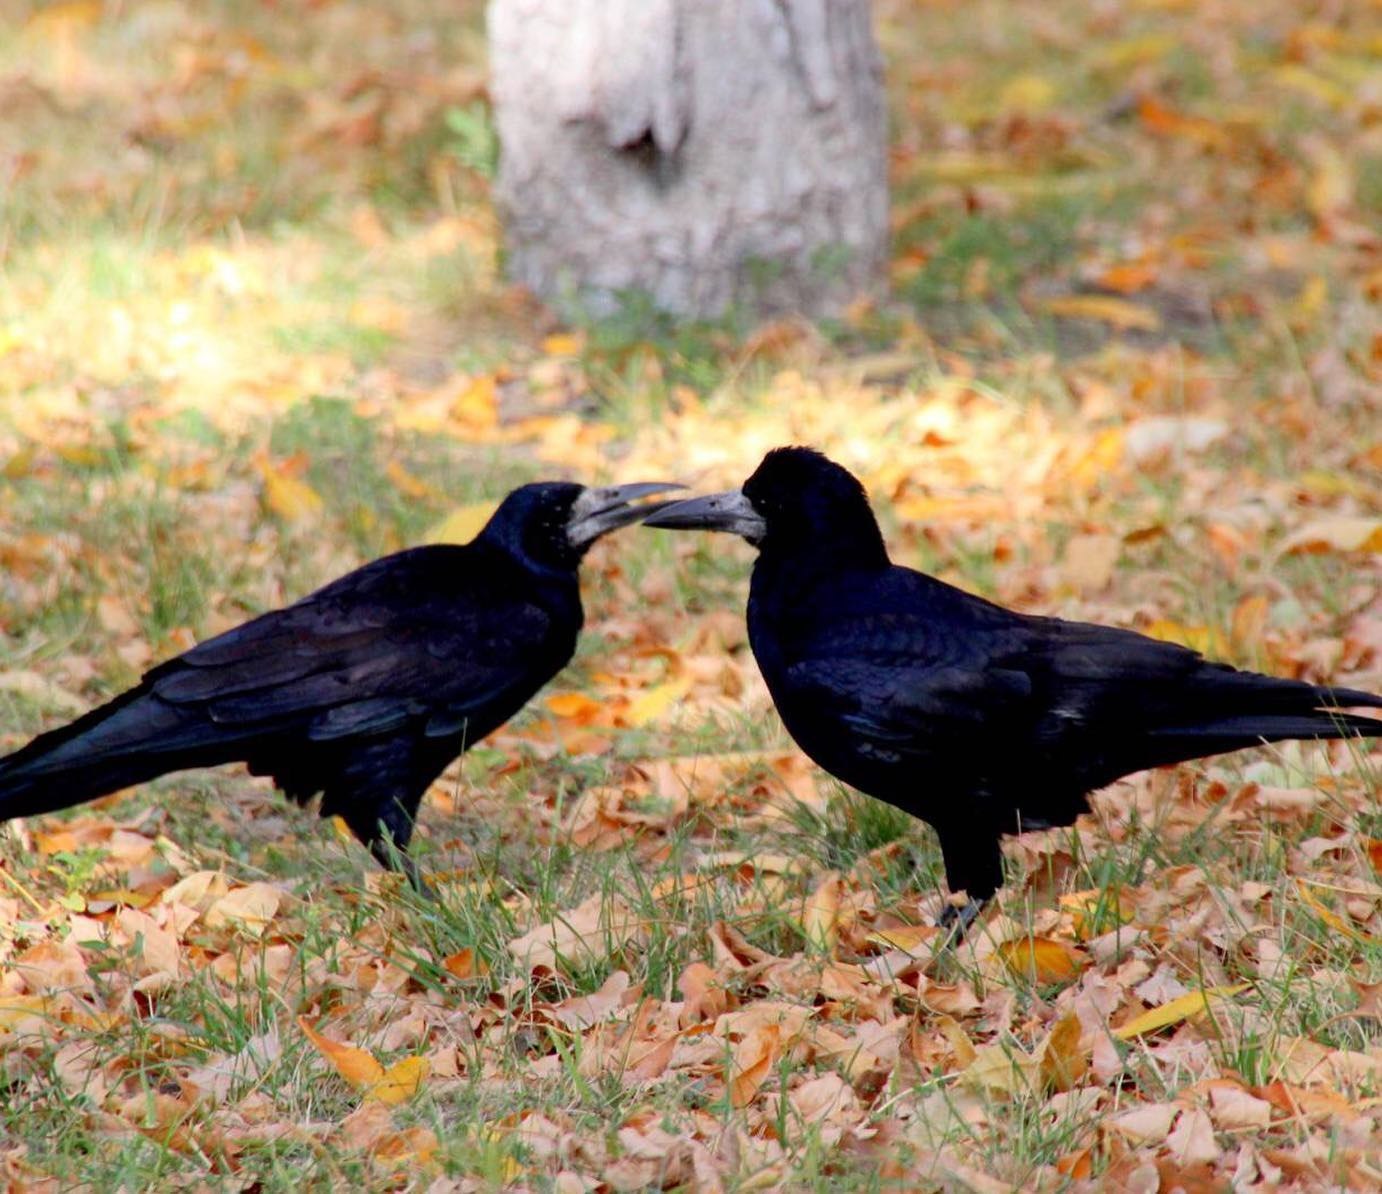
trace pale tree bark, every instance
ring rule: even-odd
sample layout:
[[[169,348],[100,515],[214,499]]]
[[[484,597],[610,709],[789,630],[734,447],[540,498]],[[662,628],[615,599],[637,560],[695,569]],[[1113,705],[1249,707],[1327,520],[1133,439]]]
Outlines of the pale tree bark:
[[[831,314],[880,284],[887,239],[886,134],[881,62],[873,39],[868,0],[491,0],[488,11],[493,101],[501,149],[495,193],[504,224],[508,274],[562,309],[604,314],[616,306],[623,291],[643,292],[664,309],[684,316],[716,317],[732,305],[759,313]]]

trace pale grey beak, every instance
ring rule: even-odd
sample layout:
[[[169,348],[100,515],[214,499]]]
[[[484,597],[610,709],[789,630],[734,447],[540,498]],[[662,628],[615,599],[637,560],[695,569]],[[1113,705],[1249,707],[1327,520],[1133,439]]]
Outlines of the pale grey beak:
[[[568,540],[575,547],[582,547],[611,531],[642,520],[648,515],[674,503],[666,502],[631,504],[646,496],[686,488],[680,484],[667,482],[639,482],[617,486],[585,489],[572,504],[567,529]]]
[[[740,535],[752,544],[758,544],[766,534],[767,523],[741,491],[730,491],[665,504],[655,514],[644,519],[645,525],[670,529],[694,529],[722,531]]]

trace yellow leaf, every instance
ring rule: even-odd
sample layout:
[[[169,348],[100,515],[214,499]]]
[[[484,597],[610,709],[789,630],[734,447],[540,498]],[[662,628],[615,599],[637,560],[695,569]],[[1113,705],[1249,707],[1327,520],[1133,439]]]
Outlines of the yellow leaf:
[[[1056,87],[1049,78],[1032,74],[1022,74],[1014,77],[1005,83],[999,91],[998,101],[1000,110],[1033,113],[1048,109],[1055,98]]]
[[[1047,313],[1061,317],[1087,319],[1103,322],[1121,330],[1139,330],[1153,332],[1161,328],[1161,320],[1156,311],[1124,299],[1101,295],[1073,295],[1049,298],[1041,305]]]
[[[286,522],[302,522],[317,516],[324,507],[323,499],[312,487],[302,480],[275,469],[268,460],[260,460],[257,465],[263,482],[263,501],[266,509]]]
[[[931,941],[937,936],[938,930],[932,926],[899,926],[891,928],[876,930],[868,934],[866,941],[887,948],[895,948],[916,956],[929,953]]]
[[[1144,1013],[1113,1030],[1113,1035],[1119,1040],[1128,1040],[1155,1032],[1210,1009],[1210,999],[1221,1000],[1247,989],[1250,984],[1239,983],[1192,991]]]
[[[1145,633],[1152,637],[1180,644],[1207,656],[1222,658],[1230,653],[1230,645],[1224,633],[1217,628],[1204,625],[1185,625],[1170,619],[1156,619],[1145,628]]]
[[[15,995],[0,998],[0,1031],[8,1031],[25,1021],[35,1017],[48,1017],[52,1000],[48,995]]]
[[[1156,61],[1177,50],[1181,44],[1180,40],[1168,35],[1154,33],[1107,43],[1094,48],[1094,61],[1096,65],[1117,70],[1123,70],[1139,64]]]
[[[1024,1094],[1036,1088],[1041,1075],[1037,1058],[1017,1047],[1001,1043],[983,1045],[975,1050],[974,1060],[960,1074],[967,1084],[994,1094]]]
[[[98,466],[104,462],[107,458],[105,453],[89,444],[66,443],[57,445],[54,449],[59,458],[68,463],[81,468],[90,468]]]
[[[1318,220],[1325,220],[1352,206],[1357,184],[1352,162],[1332,147],[1322,147],[1316,153],[1315,171],[1306,189],[1306,203],[1311,212]]]
[[[1328,297],[1328,287],[1324,277],[1315,274],[1302,287],[1293,305],[1293,314],[1300,323],[1309,324],[1323,311]]]
[[[65,2],[49,5],[30,16],[24,27],[26,34],[48,38],[64,38],[95,25],[101,18],[103,6],[100,0],[65,0]]]
[[[542,342],[541,347],[544,354],[551,356],[574,356],[579,354],[584,346],[584,337],[578,334],[562,333],[547,336]]]
[[[366,1099],[377,1101],[389,1106],[394,1106],[404,1102],[415,1095],[430,1072],[430,1064],[425,1057],[413,1056],[398,1061],[384,1070],[378,1079],[365,1090]]]
[[[1297,889],[1302,901],[1308,906],[1327,924],[1336,931],[1362,943],[1373,943],[1376,939],[1372,935],[1355,927],[1347,920],[1331,910],[1309,890],[1306,879],[1297,878]]]
[[[385,1073],[384,1069],[371,1053],[363,1049],[330,1039],[316,1032],[306,1017],[298,1016],[298,1024],[311,1042],[348,1084],[359,1090],[366,1091],[380,1083]]]
[[[1087,963],[1085,956],[1078,950],[1059,941],[1047,938],[1024,938],[1001,943],[997,948],[997,953],[1017,977],[1041,985],[1061,984],[1073,982]]]
[[[975,1047],[962,1026],[951,1015],[941,1014],[936,1017],[936,1025],[942,1033],[954,1054],[957,1066],[963,1069],[973,1064],[977,1055]]]
[[[412,474],[394,459],[390,459],[385,465],[385,474],[399,491],[407,497],[417,499],[426,499],[436,495],[436,488]]]
[[[841,889],[841,880],[838,872],[830,871],[825,875],[805,902],[802,918],[802,928],[807,941],[820,950],[832,950],[837,940],[839,923],[839,908]]]
[[[624,719],[630,726],[639,727],[663,715],[669,707],[686,695],[692,686],[693,678],[689,673],[684,673],[644,691],[630,701],[624,715]]]
[[[1342,109],[1353,103],[1355,92],[1296,63],[1289,63],[1278,67],[1273,73],[1277,82],[1310,97],[1327,106]]]
[[[424,538],[427,543],[441,543],[464,544],[475,538],[489,521],[498,505],[496,501],[480,501],[463,506],[454,510],[429,530]]]
[[[498,422],[498,393],[496,377],[489,374],[482,374],[471,379],[461,390],[451,405],[451,414],[458,421],[471,427],[484,428],[494,427]]]
[[[1342,553],[1361,552],[1373,553],[1382,552],[1382,518],[1354,516],[1337,516],[1314,521],[1287,536],[1277,547],[1280,554],[1319,554],[1333,551]]]

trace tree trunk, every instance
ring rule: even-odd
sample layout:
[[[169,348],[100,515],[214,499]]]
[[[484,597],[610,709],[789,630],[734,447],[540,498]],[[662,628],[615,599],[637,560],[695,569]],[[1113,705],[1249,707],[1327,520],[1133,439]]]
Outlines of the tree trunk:
[[[626,292],[644,292],[662,309],[688,317],[715,317],[734,305],[760,314],[796,311],[815,316],[837,313],[856,295],[877,289],[886,257],[887,219],[885,112],[880,58],[873,40],[868,0],[491,0],[488,10],[493,101],[501,148],[496,197],[505,226],[508,274],[566,312],[608,314]]]

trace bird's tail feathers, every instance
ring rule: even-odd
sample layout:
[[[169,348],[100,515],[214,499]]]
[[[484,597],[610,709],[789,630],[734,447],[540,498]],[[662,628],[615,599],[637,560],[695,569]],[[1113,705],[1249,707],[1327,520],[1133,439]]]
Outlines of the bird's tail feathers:
[[[153,697],[143,684],[70,723],[40,736],[18,751],[0,760],[0,822],[16,817],[37,815],[70,807],[177,770],[227,761],[226,741],[217,739],[214,728]]]
[[[1202,742],[1211,741],[1227,743],[1213,752],[1233,750],[1263,742],[1274,742],[1293,739],[1335,739],[1382,736],[1382,719],[1328,709],[1304,713],[1266,713],[1231,715],[1190,725],[1168,726],[1155,735],[1181,740]]]

